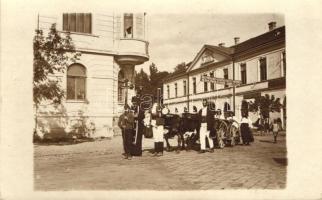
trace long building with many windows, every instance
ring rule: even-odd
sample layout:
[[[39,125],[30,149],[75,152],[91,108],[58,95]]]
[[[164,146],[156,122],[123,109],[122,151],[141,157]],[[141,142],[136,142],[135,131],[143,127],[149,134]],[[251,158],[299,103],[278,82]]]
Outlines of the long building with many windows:
[[[256,97],[268,94],[280,99],[280,103],[285,105],[286,99],[286,63],[285,40],[285,26],[277,27],[275,22],[270,22],[268,32],[239,43],[239,38],[234,38],[235,42],[234,46],[226,47],[223,42],[217,46],[209,45],[204,45],[193,60],[189,62],[186,71],[172,74],[165,78],[163,85],[163,102],[173,113],[177,107],[179,112],[183,112],[185,106],[191,112],[195,105],[199,110],[202,105],[202,99],[208,98],[216,103],[216,109],[224,110],[225,104],[231,110],[235,110],[235,115],[238,120],[241,116],[241,104],[242,100],[253,101]],[[205,75],[212,77],[234,80],[238,80],[242,83],[234,87],[229,84],[221,84],[201,81],[201,77]],[[285,106],[278,112],[270,113],[270,119],[281,118],[283,128],[285,128],[286,120],[286,109]],[[259,117],[257,113],[250,113],[250,118],[254,121]]]

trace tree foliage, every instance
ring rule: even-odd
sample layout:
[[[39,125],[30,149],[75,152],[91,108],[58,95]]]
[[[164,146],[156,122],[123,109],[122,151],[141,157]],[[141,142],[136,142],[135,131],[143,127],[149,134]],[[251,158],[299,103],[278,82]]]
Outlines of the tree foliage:
[[[259,111],[262,117],[265,118],[269,118],[269,113],[272,112],[279,112],[283,105],[280,102],[280,98],[276,98],[274,97],[276,96],[267,94],[264,96],[262,96],[255,98],[255,101],[250,103],[249,106],[249,110],[252,112],[257,112]]]
[[[169,75],[169,73],[165,71],[159,71],[155,64],[153,62],[149,67],[149,69],[150,75],[149,75],[142,70],[144,69],[141,69],[139,73],[136,74],[135,81],[136,87],[142,86],[142,89],[141,94],[146,95],[152,95],[155,100],[157,96],[157,89],[160,88],[162,92],[162,82],[165,77]]]
[[[80,55],[80,53],[75,52],[75,48],[69,33],[63,36],[58,33],[56,29],[56,24],[53,24],[50,29],[47,36],[44,36],[43,30],[37,30],[33,42],[33,52],[34,56],[33,65],[33,99],[36,106],[43,100],[48,100],[54,103],[60,103],[65,94],[64,95],[64,91],[59,84],[61,80],[57,77],[57,73],[64,73],[66,70],[69,64],[76,61]]]
[[[185,62],[181,62],[183,63],[178,64],[175,68],[173,73],[176,73],[185,72],[187,68],[187,64],[186,66]]]

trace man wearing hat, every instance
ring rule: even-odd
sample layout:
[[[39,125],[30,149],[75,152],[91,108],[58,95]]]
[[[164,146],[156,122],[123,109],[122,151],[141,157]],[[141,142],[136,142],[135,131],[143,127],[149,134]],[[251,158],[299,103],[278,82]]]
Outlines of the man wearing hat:
[[[208,139],[210,150],[211,153],[214,152],[213,147],[214,149],[214,144],[212,139],[210,137],[210,131],[213,129],[214,125],[214,112],[209,108],[208,104],[207,99],[204,99],[203,102],[203,106],[200,110],[199,113],[199,117],[201,122],[200,131],[200,143],[201,145],[199,154],[200,153],[205,153],[206,151],[206,139]]]
[[[130,112],[130,109],[128,105],[125,105],[124,108],[124,113],[120,116],[118,124],[118,126],[122,129],[123,145],[125,155],[125,159],[129,159],[129,161],[132,157],[131,153],[133,136],[134,116],[132,112]]]

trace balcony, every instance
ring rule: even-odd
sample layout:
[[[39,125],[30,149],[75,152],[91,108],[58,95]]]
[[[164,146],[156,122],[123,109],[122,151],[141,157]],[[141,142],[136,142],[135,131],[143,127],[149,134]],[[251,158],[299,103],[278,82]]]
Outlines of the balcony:
[[[118,49],[118,54],[116,57],[117,62],[121,64],[122,65],[130,64],[131,65],[138,65],[148,61],[149,57],[148,52],[148,47],[149,43],[146,41],[138,39],[130,38],[122,38],[119,40]]]

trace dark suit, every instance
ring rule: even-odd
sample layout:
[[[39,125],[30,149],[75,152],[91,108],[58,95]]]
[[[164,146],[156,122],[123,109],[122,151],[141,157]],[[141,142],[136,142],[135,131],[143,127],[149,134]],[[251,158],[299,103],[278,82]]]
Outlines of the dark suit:
[[[199,132],[200,136],[201,150],[205,150],[206,148],[206,139],[208,139],[209,147],[212,149],[214,145],[213,140],[214,139],[210,138],[210,134],[213,134],[215,120],[214,122],[214,112],[207,106],[206,114],[204,117],[202,114],[203,109],[200,109],[198,114],[199,114],[200,127],[200,131]]]
[[[133,137],[133,133],[134,117],[133,113],[129,112],[125,112],[120,116],[118,124],[121,129],[122,129],[123,143],[124,150],[126,155],[131,155],[132,143]]]
[[[134,136],[136,139],[135,143],[133,145],[132,155],[137,156],[141,156],[142,154],[142,139],[144,128],[143,120],[144,118],[144,113],[143,109],[140,109],[138,114],[136,118],[136,123],[138,123],[138,130],[134,129]]]
[[[211,111],[207,105],[207,113],[205,118],[203,118],[202,113],[202,109],[200,109],[198,115],[199,113],[199,122],[201,123],[206,122],[207,124],[207,130],[212,130],[214,127],[214,122],[215,124],[214,117],[214,111]]]

